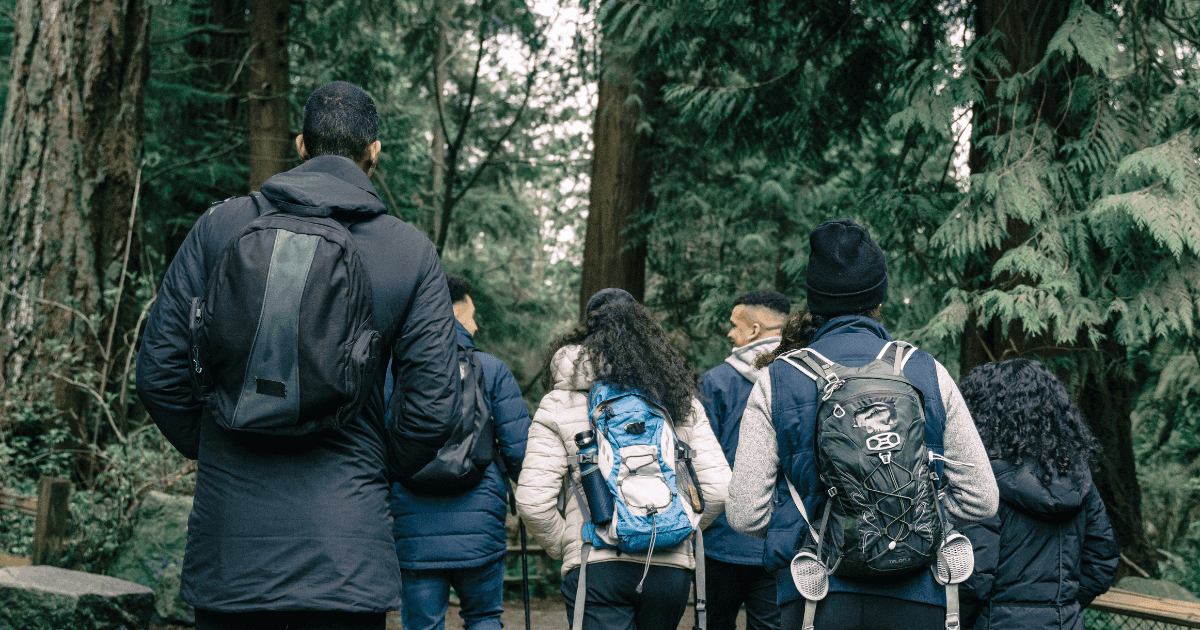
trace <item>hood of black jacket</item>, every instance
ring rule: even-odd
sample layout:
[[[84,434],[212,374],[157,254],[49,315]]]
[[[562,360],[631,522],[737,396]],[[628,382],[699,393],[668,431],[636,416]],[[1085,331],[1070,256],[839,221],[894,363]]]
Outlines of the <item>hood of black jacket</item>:
[[[261,188],[261,193],[279,209],[289,213],[316,216],[334,216],[347,219],[366,219],[386,212],[386,208],[365,172],[350,159],[331,155],[323,155],[311,159],[296,168],[269,178]]]
[[[1052,475],[1048,486],[1042,483],[1043,469],[1035,463],[1027,462],[1020,466],[999,460],[992,460],[992,465],[999,491],[1001,500],[1036,519],[1055,523],[1068,521],[1079,512],[1092,485],[1090,474],[1086,471],[1077,471],[1067,475]]]

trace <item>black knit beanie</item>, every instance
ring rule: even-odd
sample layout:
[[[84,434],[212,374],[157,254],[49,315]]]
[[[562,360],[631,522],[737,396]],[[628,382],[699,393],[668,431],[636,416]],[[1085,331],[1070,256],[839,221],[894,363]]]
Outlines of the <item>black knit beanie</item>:
[[[810,234],[811,251],[806,274],[808,310],[814,314],[832,316],[862,312],[882,303],[886,297],[888,284],[886,259],[881,249],[872,239],[866,229],[849,219],[839,219],[821,223]]]
[[[631,294],[624,290],[619,288],[606,288],[598,291],[589,299],[585,309],[585,317],[601,307],[613,304],[637,304],[636,300]]]

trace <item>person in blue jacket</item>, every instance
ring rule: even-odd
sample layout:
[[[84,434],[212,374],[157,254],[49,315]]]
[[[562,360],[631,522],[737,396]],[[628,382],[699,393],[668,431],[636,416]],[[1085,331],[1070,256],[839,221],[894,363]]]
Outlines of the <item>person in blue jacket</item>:
[[[486,394],[495,428],[497,449],[505,467],[504,476],[494,462],[477,488],[452,496],[429,496],[412,493],[397,482],[392,489],[391,506],[394,522],[395,549],[401,570],[402,623],[405,630],[441,630],[444,626],[451,586],[459,596],[464,627],[468,630],[500,630],[501,624],[504,566],[507,543],[505,524],[509,480],[518,479],[531,421],[519,387],[510,369],[499,358],[476,350],[483,369]],[[472,335],[477,331],[471,285],[463,277],[447,274],[460,346],[474,347]]]
[[[773,351],[780,344],[779,332],[790,313],[790,301],[783,294],[772,291],[753,291],[736,298],[730,317],[728,337],[734,346],[730,356],[721,364],[707,371],[701,378],[702,402],[709,421],[731,467],[735,462],[741,418],[754,383],[767,371],[754,366],[757,355]],[[704,533],[709,625],[712,630],[734,630],[741,606],[746,607],[748,630],[777,630],[780,626],[780,614],[775,595],[775,577],[763,567],[763,541],[730,529],[726,516],[722,513]]]
[[[1100,447],[1061,381],[1037,361],[1020,358],[977,366],[961,381],[962,393],[988,452],[1000,492],[1000,506],[997,515],[961,530],[975,546],[975,571],[961,588],[964,628],[983,630],[1019,630],[1027,628],[1084,630],[1083,608],[1109,589],[1121,557],[1106,510],[1089,472]]]
[[[795,585],[788,567],[808,529],[786,483],[791,480],[808,514],[821,514],[828,491],[819,477],[814,446],[819,395],[815,382],[776,357],[791,350],[807,347],[846,367],[861,367],[876,359],[892,338],[879,319],[888,288],[886,256],[864,227],[847,218],[819,224],[810,235],[811,252],[806,270],[807,312],[794,314],[783,327],[780,346],[757,363],[769,372],[755,382],[742,417],[737,457],[725,512],[732,529],[765,539],[764,566],[775,575],[783,629],[802,629],[806,602]],[[925,441],[930,450],[948,461],[940,467],[945,486],[941,504],[952,527],[989,519],[997,510],[998,492],[983,444],[957,387],[944,366],[924,351],[916,350],[902,366],[903,375],[922,392],[925,410]],[[829,576],[828,594],[816,608],[815,630],[932,630],[947,627],[946,590],[935,582],[931,571],[921,570],[887,578],[857,579]]]

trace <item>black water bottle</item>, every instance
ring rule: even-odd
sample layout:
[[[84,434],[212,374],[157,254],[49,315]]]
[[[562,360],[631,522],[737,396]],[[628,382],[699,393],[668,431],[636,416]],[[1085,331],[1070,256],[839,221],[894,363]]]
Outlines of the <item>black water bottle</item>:
[[[598,448],[594,431],[587,430],[576,434],[574,438],[579,450],[579,461],[581,484],[587,502],[591,512],[591,520],[596,525],[603,525],[609,523],[613,517],[614,507],[614,498],[608,489],[604,475],[598,465]]]

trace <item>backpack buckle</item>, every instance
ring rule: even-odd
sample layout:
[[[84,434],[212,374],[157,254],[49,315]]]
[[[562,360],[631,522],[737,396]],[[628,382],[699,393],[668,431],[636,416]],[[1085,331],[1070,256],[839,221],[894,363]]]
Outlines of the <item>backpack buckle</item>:
[[[832,395],[835,392],[842,387],[845,383],[835,372],[829,372],[826,378],[827,381],[823,388],[824,394],[821,401],[827,401]]]
[[[892,455],[892,451],[886,451],[879,453],[880,458],[885,465],[890,465],[891,463]]]
[[[676,459],[688,461],[694,459],[696,451],[690,448],[676,445]]]

